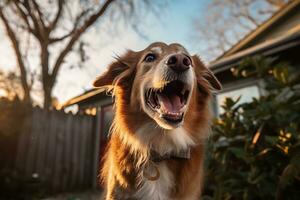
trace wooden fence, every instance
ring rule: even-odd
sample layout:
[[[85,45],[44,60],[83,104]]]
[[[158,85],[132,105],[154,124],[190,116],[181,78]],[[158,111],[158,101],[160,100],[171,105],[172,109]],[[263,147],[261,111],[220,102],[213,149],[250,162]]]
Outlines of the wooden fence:
[[[95,176],[99,159],[97,158],[98,152],[97,143],[100,142],[95,140],[97,132],[96,127],[96,121],[94,116],[84,115],[79,115],[67,114],[62,111],[49,111],[38,108],[34,108],[30,119],[29,117],[24,125],[23,133],[19,136],[17,155],[15,164],[17,169],[27,177],[33,179],[37,179],[46,186],[48,191],[55,192],[69,191],[79,189],[84,189],[93,187],[96,177]]]

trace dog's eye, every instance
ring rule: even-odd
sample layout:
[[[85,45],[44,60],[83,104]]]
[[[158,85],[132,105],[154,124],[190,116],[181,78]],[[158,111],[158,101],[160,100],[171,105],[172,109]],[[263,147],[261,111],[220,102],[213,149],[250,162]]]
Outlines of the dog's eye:
[[[147,62],[152,62],[156,59],[156,55],[152,53],[150,53],[145,57],[144,61]]]

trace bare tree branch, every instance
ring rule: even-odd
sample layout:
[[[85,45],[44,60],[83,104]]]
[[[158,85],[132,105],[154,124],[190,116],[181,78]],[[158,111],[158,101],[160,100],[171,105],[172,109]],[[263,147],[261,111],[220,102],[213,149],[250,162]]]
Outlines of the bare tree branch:
[[[51,23],[50,21],[49,28],[50,30],[54,30],[62,14],[63,10],[63,6],[65,2],[65,0],[57,0],[58,10],[56,15],[53,21]]]
[[[23,2],[19,0],[16,1],[20,4],[19,5],[24,7],[24,9],[26,9],[28,13],[28,18],[29,16],[32,22],[33,22],[34,28],[36,31],[36,35],[38,40],[42,40],[44,35],[44,33],[43,35],[44,29],[45,28],[41,27],[41,25],[36,17],[33,13],[29,2],[31,0],[24,0]]]
[[[249,14],[249,11],[245,11],[247,12],[239,13],[240,14],[235,16],[238,17],[236,18],[241,17],[247,20],[252,23],[255,27],[259,26],[260,22],[259,24],[258,20],[253,17]]]
[[[43,30],[47,29],[46,28],[46,26],[44,20],[43,14],[40,9],[40,7],[36,1],[35,0],[31,0],[32,3],[34,7],[34,9],[37,13],[38,20],[40,23]]]
[[[10,26],[6,17],[3,12],[3,10],[0,6],[0,17],[2,20],[6,29],[8,37],[9,37],[16,55],[18,64],[20,71],[21,77],[21,81],[24,92],[24,97],[25,101],[30,101],[30,92],[27,80],[27,74],[25,65],[22,59],[22,54],[21,54],[19,42],[15,34]]]
[[[51,85],[54,85],[55,79],[60,68],[62,63],[63,63],[64,59],[66,56],[70,51],[75,43],[81,35],[82,34],[94,23],[95,23],[98,18],[103,15],[112,2],[116,1],[114,0],[107,0],[99,10],[99,11],[89,17],[81,27],[77,29],[68,43],[62,51],[57,59],[55,63],[51,77],[52,81],[51,80]]]
[[[18,14],[27,26],[27,30],[32,33],[35,37],[38,37],[36,30],[32,28],[31,24],[29,23],[28,16],[25,12],[20,6],[17,2],[18,1],[13,1],[17,9],[18,13]]]
[[[62,41],[71,36],[74,32],[73,28],[72,31],[71,31],[68,33],[60,37],[54,37],[49,39],[49,42],[50,44]]]
[[[49,39],[49,43],[54,43],[62,41],[74,34],[78,28],[79,24],[80,23],[82,18],[91,10],[89,9],[87,9],[85,10],[78,15],[74,21],[74,24],[72,30],[65,34],[65,35],[58,37],[52,37],[54,38],[50,37]]]

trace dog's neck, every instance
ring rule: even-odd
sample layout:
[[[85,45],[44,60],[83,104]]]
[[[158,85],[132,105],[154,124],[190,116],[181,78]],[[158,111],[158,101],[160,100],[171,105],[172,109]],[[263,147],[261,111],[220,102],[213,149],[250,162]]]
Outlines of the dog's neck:
[[[159,162],[161,161],[173,159],[190,159],[190,151],[193,146],[195,146],[196,142],[192,136],[182,127],[176,129],[170,130],[165,130],[158,127],[153,123],[148,123],[141,126],[136,130],[132,133],[127,133],[123,131],[127,128],[114,127],[115,133],[117,133],[123,144],[129,147],[131,153],[137,157],[138,165],[143,163],[148,161],[146,160]]]
[[[178,129],[168,130],[162,129],[150,123],[139,128],[135,133],[136,138],[143,144],[148,147],[149,153],[152,151],[157,153],[160,157],[174,155],[172,156],[181,155],[182,158],[183,153],[181,152],[186,152],[190,148],[195,145],[195,142],[191,135],[182,127],[176,128]]]
[[[160,155],[160,154],[153,150],[150,150],[150,155],[149,160],[150,160],[157,163],[163,161],[171,159],[180,159],[185,160],[190,159],[190,153],[191,149],[189,147],[188,149],[182,150],[178,152],[171,152],[164,155]]]

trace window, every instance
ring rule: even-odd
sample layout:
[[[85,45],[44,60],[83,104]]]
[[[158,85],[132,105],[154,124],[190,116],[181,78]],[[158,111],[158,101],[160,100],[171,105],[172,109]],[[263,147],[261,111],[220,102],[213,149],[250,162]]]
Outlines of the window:
[[[222,107],[221,106],[227,97],[231,98],[235,100],[240,96],[242,97],[238,103],[239,104],[245,103],[247,102],[251,102],[253,97],[259,97],[259,90],[257,85],[253,85],[249,86],[237,89],[227,91],[217,94],[216,98],[217,100],[217,106],[218,114],[222,114],[224,111]]]

